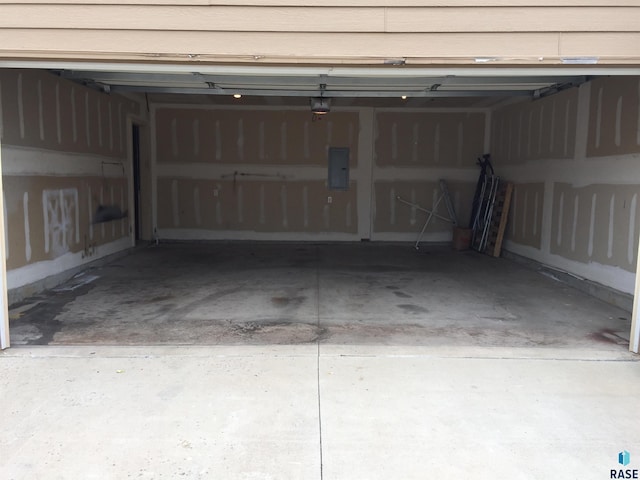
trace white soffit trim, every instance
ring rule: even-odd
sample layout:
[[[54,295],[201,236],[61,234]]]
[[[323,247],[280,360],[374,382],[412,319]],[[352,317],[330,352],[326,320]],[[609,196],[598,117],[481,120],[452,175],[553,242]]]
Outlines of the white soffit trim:
[[[270,66],[238,66],[191,63],[180,64],[89,62],[5,60],[0,62],[0,68],[60,69],[69,70],[90,70],[106,72],[175,73],[190,73],[240,75],[269,75],[280,76],[284,75],[311,76],[323,75],[332,76],[375,77],[405,77],[446,75],[459,76],[499,76],[503,77],[532,75],[537,76],[551,75],[556,76],[594,76],[616,75],[635,76],[640,74],[640,67],[599,67],[595,66],[571,67],[522,67],[500,68],[482,67],[428,68],[404,66],[394,67],[332,67]]]

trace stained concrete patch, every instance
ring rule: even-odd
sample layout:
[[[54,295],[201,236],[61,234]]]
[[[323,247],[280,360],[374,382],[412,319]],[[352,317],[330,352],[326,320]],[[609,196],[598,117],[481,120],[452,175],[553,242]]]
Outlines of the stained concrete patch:
[[[412,298],[412,296],[400,291],[394,291],[393,294],[400,298]]]
[[[396,306],[405,312],[411,314],[422,314],[427,313],[430,311],[429,310],[425,308],[418,305],[410,304],[399,304]]]
[[[98,279],[100,277],[96,275],[87,274],[86,272],[81,272],[68,281],[53,289],[54,292],[62,292],[73,291]]]
[[[17,325],[11,326],[11,342],[15,345],[20,345],[35,344],[43,337],[43,333],[38,326],[30,324],[23,324],[21,325]]]

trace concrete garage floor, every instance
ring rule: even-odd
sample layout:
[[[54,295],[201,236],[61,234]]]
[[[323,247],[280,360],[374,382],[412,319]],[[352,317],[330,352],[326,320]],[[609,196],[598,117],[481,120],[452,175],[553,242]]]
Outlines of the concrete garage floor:
[[[169,244],[141,249],[104,267],[92,269],[54,290],[11,308],[11,329],[13,345],[256,345],[320,343],[358,345],[489,346],[567,346],[619,350],[629,343],[630,315],[549,278],[511,262],[470,252],[455,252],[443,247],[419,252],[408,246],[367,244],[345,245],[247,244]]]
[[[398,246],[165,245],[144,250],[86,274],[100,277],[78,288],[45,295],[14,310],[14,341],[49,344],[18,346],[0,353],[0,401],[3,431],[0,437],[0,479],[62,478],[331,479],[416,479],[435,478],[502,479],[611,478],[610,470],[640,468],[640,364],[622,343],[629,330],[629,315],[515,264],[474,254],[435,250],[423,254]],[[624,468],[616,461],[621,450],[631,452],[631,463]],[[68,285],[81,285],[82,276]]]

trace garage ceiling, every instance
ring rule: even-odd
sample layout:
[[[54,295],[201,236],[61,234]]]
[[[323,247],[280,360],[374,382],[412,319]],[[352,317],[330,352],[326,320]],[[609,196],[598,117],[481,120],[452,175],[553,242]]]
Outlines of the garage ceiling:
[[[174,72],[170,73],[84,70],[54,70],[62,77],[109,92],[130,92],[154,94],[222,95],[231,96],[235,94],[266,97],[307,97],[322,96],[334,98],[388,98],[405,96],[413,98],[498,97],[514,97],[519,96],[536,98],[584,83],[589,77],[578,75],[540,75],[536,74],[512,76],[435,74],[427,75],[407,69],[353,69],[341,71],[310,69],[269,69],[264,71],[204,73],[198,72]]]
[[[358,75],[346,73],[340,74],[294,72],[290,73],[248,74],[158,73],[78,71],[65,71],[58,72],[63,77],[114,92],[175,93],[210,95],[234,95],[307,97],[324,95],[330,97],[365,97],[369,98],[406,96],[415,97],[450,97],[521,96],[537,97],[586,82],[585,76],[543,76],[535,75],[514,77],[441,75],[437,76],[411,75],[394,76],[369,73]]]
[[[416,107],[438,99],[462,106],[487,106],[508,97],[539,98],[583,83],[592,77],[569,70],[541,73],[531,69],[520,69],[515,75],[513,71],[498,72],[494,69],[471,69],[457,70],[419,69],[402,66],[402,59],[392,60],[384,68],[298,67],[238,67],[228,66],[206,67],[199,71],[141,66],[135,69],[101,66],[95,69],[59,68],[50,70],[62,77],[106,92],[123,93],[141,93],[153,96],[154,101],[175,101],[177,95],[194,100],[209,101],[202,96],[231,97],[236,94],[261,100],[250,103],[298,105],[308,102],[308,98],[322,96],[335,99],[334,104],[342,106],[363,104],[386,105],[390,99],[408,98]],[[214,103],[227,103],[217,98]]]

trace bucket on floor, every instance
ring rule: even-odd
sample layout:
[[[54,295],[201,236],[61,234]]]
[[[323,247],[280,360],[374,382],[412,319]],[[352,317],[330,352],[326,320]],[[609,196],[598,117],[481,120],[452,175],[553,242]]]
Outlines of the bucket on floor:
[[[453,236],[452,245],[454,250],[462,251],[470,248],[471,241],[472,231],[471,229],[458,227],[453,227]]]

